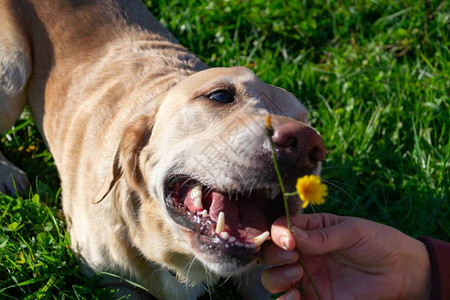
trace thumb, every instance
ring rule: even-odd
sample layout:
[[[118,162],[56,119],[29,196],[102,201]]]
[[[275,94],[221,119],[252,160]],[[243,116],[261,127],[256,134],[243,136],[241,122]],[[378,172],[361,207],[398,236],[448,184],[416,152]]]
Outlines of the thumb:
[[[315,255],[320,255],[349,248],[354,245],[357,241],[361,239],[362,235],[358,228],[351,218],[345,218],[340,221],[342,222],[327,227],[310,230],[303,230],[299,227],[293,226],[292,231],[296,241],[296,246],[299,251],[306,254]]]

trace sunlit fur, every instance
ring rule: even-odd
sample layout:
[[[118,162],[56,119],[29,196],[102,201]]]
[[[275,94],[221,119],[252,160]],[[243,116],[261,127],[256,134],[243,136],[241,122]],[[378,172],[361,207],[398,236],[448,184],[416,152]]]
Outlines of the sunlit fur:
[[[27,95],[27,102],[53,156],[61,179],[63,206],[73,250],[78,256],[85,273],[89,276],[101,271],[115,273],[138,283],[159,299],[194,299],[206,291],[200,283],[215,283],[220,276],[232,276],[244,298],[264,299],[269,296],[260,283],[260,267],[251,268],[256,262],[243,266],[220,260],[214,254],[202,252],[199,248],[194,233],[178,225],[169,217],[164,204],[165,181],[177,174],[188,174],[207,186],[227,191],[249,191],[277,184],[268,167],[271,163],[269,143],[264,133],[264,116],[271,113],[275,124],[289,118],[307,123],[307,112],[295,97],[283,90],[266,84],[245,68],[221,68],[209,69],[196,57],[176,42],[175,38],[152,17],[140,1],[104,1],[34,0],[26,1],[0,0],[0,29],[12,28],[19,42],[10,47],[2,34],[0,38],[0,55],[8,80],[0,88],[7,91],[12,84],[14,92],[0,98],[0,111],[14,122],[24,105],[15,95]],[[215,103],[204,96],[223,86],[233,88],[236,94],[236,102],[227,104]],[[212,145],[219,149],[233,149],[214,152],[212,158],[204,157],[205,148]],[[104,278],[103,283],[114,287],[120,282]],[[19,41],[30,41],[28,45]],[[19,71],[12,70],[13,64]],[[30,61],[34,64],[31,72]]]

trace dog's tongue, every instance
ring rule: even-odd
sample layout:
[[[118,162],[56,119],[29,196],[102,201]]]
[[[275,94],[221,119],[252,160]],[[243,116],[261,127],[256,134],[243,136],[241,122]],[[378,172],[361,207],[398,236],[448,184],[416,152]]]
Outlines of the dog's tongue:
[[[204,200],[205,204],[205,207],[209,208],[209,215],[213,221],[217,221],[218,215],[220,212],[224,212],[226,219],[226,224],[231,226],[232,225],[239,225],[239,207],[237,201],[230,201],[228,195],[217,191],[212,191],[206,196]]]

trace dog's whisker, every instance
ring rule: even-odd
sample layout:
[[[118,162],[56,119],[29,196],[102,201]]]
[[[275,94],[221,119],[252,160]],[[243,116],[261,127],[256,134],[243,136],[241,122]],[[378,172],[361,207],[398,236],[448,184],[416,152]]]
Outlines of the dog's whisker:
[[[322,179],[323,181],[327,183],[332,184],[336,187],[338,188],[337,184],[338,185],[342,185],[348,187],[354,188],[354,186],[355,185],[351,184],[337,180],[329,179]]]
[[[189,179],[185,179],[184,181],[180,186],[180,187],[184,187],[184,185],[185,185],[191,180]]]
[[[206,287],[204,286],[206,289],[209,296],[210,300],[212,300],[212,294],[210,288],[211,283],[210,281],[211,275],[209,270],[203,264],[203,268],[205,272],[205,274],[206,284],[205,282]]]
[[[213,190],[213,188],[211,187],[207,187],[205,193],[205,197],[207,197]]]
[[[343,169],[345,168],[350,169],[354,168],[352,166],[344,165],[334,165],[332,166],[322,166],[322,171],[326,170],[337,169]]]
[[[357,205],[359,210],[362,211],[362,209],[359,204],[357,200],[349,193],[343,188],[341,187],[337,184],[331,180],[323,180],[323,181],[331,186],[332,186],[340,190],[341,191],[351,199],[353,203]],[[347,207],[351,207],[350,205],[346,204],[343,202],[339,200],[338,199],[339,203],[340,203],[347,206]],[[336,198],[335,200],[337,200]]]
[[[185,270],[186,271],[186,275],[185,288],[187,293],[189,293],[189,291],[188,290],[191,285],[194,285],[188,281],[189,275],[192,267],[197,261],[195,257],[194,257],[189,260],[189,261],[185,266],[183,269],[183,274]]]
[[[232,276],[227,276],[222,280],[221,280],[219,285],[217,285],[218,288],[222,287],[228,282],[231,277]]]

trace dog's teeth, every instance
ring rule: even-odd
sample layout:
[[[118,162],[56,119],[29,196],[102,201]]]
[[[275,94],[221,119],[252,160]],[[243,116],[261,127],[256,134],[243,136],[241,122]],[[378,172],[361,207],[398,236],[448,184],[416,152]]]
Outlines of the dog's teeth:
[[[220,234],[223,230],[224,232],[225,226],[225,214],[222,212],[221,211],[218,215],[217,223],[215,232],[218,234]]]
[[[206,209],[205,209],[201,211],[201,216],[204,218],[208,217],[209,215]]]
[[[245,247],[249,249],[255,248],[258,247],[254,244],[245,244]]]
[[[253,238],[254,245],[256,246],[260,246],[268,237],[270,233],[267,231],[265,231],[265,232],[256,237]]]
[[[202,190],[201,186],[196,186],[191,190],[190,195],[193,200],[193,204],[195,208],[199,209],[203,209],[202,200]]]
[[[198,185],[194,187],[190,192],[192,198],[201,197],[202,193],[202,187],[199,185]]]
[[[200,197],[193,198],[194,201],[193,202],[194,207],[200,210],[201,209],[203,209],[202,201]]]
[[[234,236],[230,236],[228,240],[231,244],[232,243],[236,241],[236,238]]]
[[[237,241],[236,240],[235,245],[240,247],[244,245],[240,242]]]
[[[220,237],[224,240],[229,240],[230,235],[227,233],[229,232],[223,231],[220,233]]]

